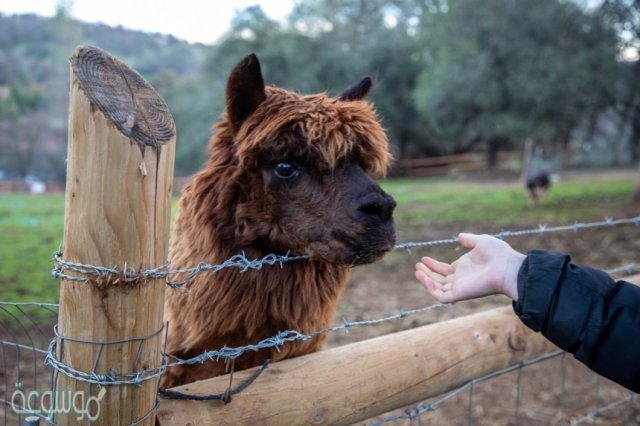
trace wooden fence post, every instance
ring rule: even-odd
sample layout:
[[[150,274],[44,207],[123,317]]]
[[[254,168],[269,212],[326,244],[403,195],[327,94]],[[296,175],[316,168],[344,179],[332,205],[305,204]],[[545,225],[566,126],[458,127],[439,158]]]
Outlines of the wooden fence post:
[[[165,283],[162,279],[142,279],[137,271],[161,266],[167,261],[171,192],[175,143],[175,129],[172,117],[165,103],[149,84],[125,64],[104,51],[91,47],[79,47],[71,58],[71,75],[67,178],[63,251],[64,261],[135,271],[131,280],[125,280],[122,273],[110,273],[94,276],[67,270],[66,275],[91,280],[82,282],[61,278],[59,319],[56,358],[76,370],[106,376],[133,373],[161,365],[163,304]],[[109,385],[102,387],[57,373],[55,395],[71,395],[78,402],[93,397],[93,403],[88,404],[89,412],[78,414],[73,406],[70,413],[56,414],[55,421],[62,424],[87,423],[87,416],[97,417],[93,425],[126,425],[145,418],[140,424],[154,425],[158,378],[137,384]],[[105,345],[80,341],[103,342],[122,341]]]

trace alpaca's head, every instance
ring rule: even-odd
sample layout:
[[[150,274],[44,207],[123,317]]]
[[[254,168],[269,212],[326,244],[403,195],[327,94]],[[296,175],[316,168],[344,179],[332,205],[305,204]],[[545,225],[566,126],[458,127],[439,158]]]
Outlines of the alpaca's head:
[[[392,197],[385,193],[374,180],[386,174],[390,159],[387,138],[371,105],[363,99],[371,89],[371,81],[367,77],[334,98],[325,94],[301,95],[275,87],[265,87],[257,57],[250,55],[238,64],[232,72],[227,85],[227,109],[223,123],[217,127],[231,137],[225,143],[233,153],[233,178],[237,193],[234,216],[236,241],[247,247],[257,247],[264,252],[303,254],[337,264],[352,265],[372,262],[394,247],[395,235],[392,213],[396,204]]]

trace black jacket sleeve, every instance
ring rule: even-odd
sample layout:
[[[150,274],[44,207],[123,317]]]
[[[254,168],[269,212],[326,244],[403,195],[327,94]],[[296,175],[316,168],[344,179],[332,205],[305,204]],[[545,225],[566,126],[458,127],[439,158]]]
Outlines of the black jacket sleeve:
[[[542,334],[561,349],[574,354],[575,358],[599,374],[608,378],[640,394],[640,287],[623,281],[614,281],[604,272],[587,267],[570,264],[570,256],[544,251],[530,251],[518,274],[518,300],[513,304],[515,312],[528,327]]]

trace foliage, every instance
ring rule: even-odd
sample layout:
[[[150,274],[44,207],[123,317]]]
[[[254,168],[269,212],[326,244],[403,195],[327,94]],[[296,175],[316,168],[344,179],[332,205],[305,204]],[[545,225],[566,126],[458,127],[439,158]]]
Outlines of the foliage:
[[[147,78],[167,101],[177,123],[176,174],[189,175],[205,161],[210,128],[224,109],[225,82],[231,68],[248,53],[255,52],[262,62],[267,82],[305,93],[327,91],[334,94],[367,74],[377,83],[371,96],[389,133],[396,157],[401,158],[488,149],[492,155],[498,148],[515,147],[531,137],[562,153],[572,139],[594,137],[599,119],[613,113],[620,122],[618,136],[630,135],[632,159],[640,160],[640,73],[639,48],[640,8],[635,0],[521,0],[489,0],[481,3],[471,0],[299,0],[285,22],[271,20],[258,5],[239,11],[226,34],[214,45],[188,44],[168,35],[150,34],[76,21],[61,7],[56,16],[49,19],[32,15],[0,16],[0,169],[8,177],[63,178],[67,120],[68,58],[78,44],[98,45],[121,58]]]
[[[530,138],[546,141],[557,141],[565,147],[573,131],[584,117],[594,117],[613,102],[613,88],[620,70],[615,58],[617,53],[615,32],[604,24],[597,15],[586,12],[574,3],[551,0],[524,0],[517,2],[506,0],[489,0],[480,7],[472,0],[449,1],[445,11],[428,16],[422,23],[430,29],[424,38],[430,56],[419,79],[419,89],[415,94],[419,107],[433,122],[443,143],[454,147],[454,151],[465,151],[478,145],[494,150]]]
[[[634,162],[640,161],[640,3],[636,0],[604,0],[602,6],[598,12],[602,17],[603,21],[610,27],[616,30],[619,42],[620,56],[630,60],[624,68],[625,78],[622,79],[617,97],[620,110],[631,125],[631,157]]]
[[[192,119],[184,113],[189,107],[187,103],[196,104],[205,100],[199,93],[200,82],[197,78],[207,48],[202,45],[191,45],[166,35],[154,35],[96,24],[88,24],[73,20],[61,9],[54,18],[45,18],[34,15],[0,16],[0,151],[0,169],[9,177],[23,178],[33,176],[42,179],[62,180],[65,174],[66,131],[68,110],[69,58],[76,46],[82,44],[95,45],[111,52],[125,61],[153,83],[162,80],[166,82],[160,94],[173,99],[176,93],[181,93],[176,100],[176,119],[178,130],[187,129],[186,136],[193,132]],[[195,128],[201,128],[200,133],[208,133],[208,126],[213,119],[210,115],[206,121],[201,117]],[[194,170],[199,164],[177,167],[183,174]],[[201,136],[200,143],[204,145],[208,135]],[[178,156],[184,151],[179,149]]]

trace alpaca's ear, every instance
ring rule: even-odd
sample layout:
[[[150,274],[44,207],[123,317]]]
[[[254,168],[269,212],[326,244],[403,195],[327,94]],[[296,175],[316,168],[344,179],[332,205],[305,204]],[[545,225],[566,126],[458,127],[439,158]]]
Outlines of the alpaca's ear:
[[[360,100],[364,98],[371,91],[373,84],[371,77],[365,77],[357,83],[349,87],[342,92],[337,98],[344,101],[349,101]]]
[[[264,82],[262,76],[260,64],[255,54],[250,54],[237,64],[231,73],[227,83],[226,96],[228,116],[234,133],[238,131],[242,124],[258,107],[266,98]]]

